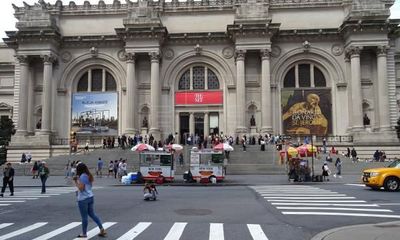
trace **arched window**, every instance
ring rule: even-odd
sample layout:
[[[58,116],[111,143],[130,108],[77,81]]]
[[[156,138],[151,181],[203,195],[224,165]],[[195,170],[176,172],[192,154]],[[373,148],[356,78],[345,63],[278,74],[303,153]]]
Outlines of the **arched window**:
[[[284,79],[283,86],[285,88],[300,88],[327,87],[325,77],[321,70],[317,67],[312,64],[297,64],[291,68],[286,74]]]
[[[110,73],[105,69],[101,69],[98,68],[94,69],[90,69],[82,75],[77,85],[77,92],[86,92],[88,91],[95,92],[116,91],[117,89],[116,82],[114,78],[111,73]]]
[[[205,66],[195,66],[191,67],[182,74],[179,80],[178,85],[178,90],[199,90],[216,89],[220,89],[220,84],[217,76],[214,71],[209,68]]]

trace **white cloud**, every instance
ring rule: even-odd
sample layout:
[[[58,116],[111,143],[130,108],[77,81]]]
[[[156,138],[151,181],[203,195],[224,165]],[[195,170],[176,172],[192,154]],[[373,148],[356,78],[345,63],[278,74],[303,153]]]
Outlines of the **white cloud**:
[[[23,0],[0,0],[0,14],[1,18],[0,25],[0,39],[6,37],[5,31],[9,31],[16,30],[15,27],[16,20],[14,16],[13,17],[14,11],[11,4],[13,3],[18,6],[23,6]],[[394,4],[391,9],[391,18],[400,18],[400,0],[396,0]],[[31,5],[38,2],[37,0],[26,0],[24,1]],[[75,0],[75,3],[79,4],[83,4],[84,0]],[[109,4],[113,2],[113,0],[105,0],[106,3]],[[49,1],[45,1],[54,4],[57,0],[53,0]],[[69,0],[63,0],[64,4],[68,4]],[[99,1],[91,0],[93,5]],[[126,2],[123,0],[121,0],[121,2]]]

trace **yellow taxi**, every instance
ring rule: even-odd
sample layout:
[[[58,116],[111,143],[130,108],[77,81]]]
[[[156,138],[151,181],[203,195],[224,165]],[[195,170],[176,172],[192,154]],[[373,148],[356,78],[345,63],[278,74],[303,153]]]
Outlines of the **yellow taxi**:
[[[400,186],[400,160],[396,160],[384,168],[377,168],[367,169],[363,171],[362,180],[365,185],[375,190],[379,190],[382,186],[386,191],[395,191],[399,190]]]

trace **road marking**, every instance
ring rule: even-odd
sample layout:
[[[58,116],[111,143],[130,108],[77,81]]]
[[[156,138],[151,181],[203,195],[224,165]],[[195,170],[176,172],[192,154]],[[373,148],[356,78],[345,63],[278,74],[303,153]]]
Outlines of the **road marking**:
[[[386,209],[369,209],[351,208],[338,208],[320,207],[276,207],[277,209],[296,210],[334,210],[353,211],[360,211],[383,212],[393,212],[392,210]]]
[[[306,203],[332,203],[330,202],[337,203],[366,203],[366,201],[362,200],[294,200],[276,199],[269,199],[268,202],[289,202]]]
[[[17,197],[6,197],[2,199],[7,200],[37,200],[38,198],[23,197],[15,198]]]
[[[348,196],[345,194],[259,194],[264,197],[269,196],[274,196],[291,197],[289,196],[296,197],[302,197],[300,196],[307,197],[311,197],[315,196],[320,197],[331,197],[329,196],[343,197]]]
[[[300,199],[298,200],[303,199],[311,199],[309,200],[316,199],[322,199],[320,200],[325,199],[355,199],[355,197],[263,197],[266,199]]]
[[[4,240],[20,235],[30,231],[34,230],[43,226],[47,224],[47,222],[39,222],[30,226],[17,230],[2,236],[0,236],[0,240]]]
[[[366,187],[365,184],[345,184],[343,185],[352,186],[365,187]]]
[[[247,224],[248,229],[250,233],[253,238],[253,240],[268,240],[267,236],[265,234],[262,229],[260,225],[256,224]]]
[[[10,204],[0,204],[0,206],[8,206],[12,204]]]
[[[62,233],[67,231],[80,225],[82,223],[80,222],[73,222],[69,224],[59,228],[53,231],[38,237],[32,240],[47,240]]]
[[[87,233],[87,238],[84,239],[90,239],[98,235],[96,234],[99,234],[99,229],[100,228],[96,227],[94,228],[88,232]],[[118,222],[106,222],[102,224],[104,229],[107,229],[112,226],[116,224]],[[75,238],[77,239],[73,239],[76,240],[82,240],[82,238]]]
[[[343,206],[360,207],[379,207],[379,205],[375,204],[346,204],[322,203],[270,203],[273,205],[278,205],[295,206],[332,206]]]
[[[0,199],[0,203],[16,203],[27,202],[25,201],[16,201],[10,200],[12,201],[4,200]]]
[[[33,198],[31,197],[36,198],[49,198],[50,196],[42,194],[40,195],[16,195],[9,197],[4,197],[4,199],[15,198]]]
[[[180,222],[176,222],[178,223],[174,223],[174,224],[170,230],[167,235],[164,239],[165,240],[179,240],[187,224],[188,223]]]
[[[287,215],[312,215],[339,216],[349,216],[364,217],[368,217],[387,218],[393,218],[400,219],[400,215],[390,215],[372,214],[354,213],[343,213],[337,212],[339,213],[333,212],[335,213],[323,212],[282,212],[282,214]]]
[[[224,236],[223,223],[210,223],[210,227],[209,240],[224,240]]]
[[[15,223],[3,223],[1,224],[0,225],[0,229],[1,229],[5,228],[14,224]]]
[[[142,232],[152,224],[151,222],[140,222],[133,228],[116,240],[131,240],[135,238]]]
[[[260,194],[338,194],[338,192],[324,191],[256,191]]]

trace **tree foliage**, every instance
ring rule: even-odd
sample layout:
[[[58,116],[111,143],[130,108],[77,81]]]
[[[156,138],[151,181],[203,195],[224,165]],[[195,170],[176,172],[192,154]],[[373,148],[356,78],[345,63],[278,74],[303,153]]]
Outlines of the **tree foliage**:
[[[11,137],[15,132],[15,127],[13,122],[12,119],[8,118],[1,118],[0,123],[0,145],[8,145],[8,143],[11,139]]]

